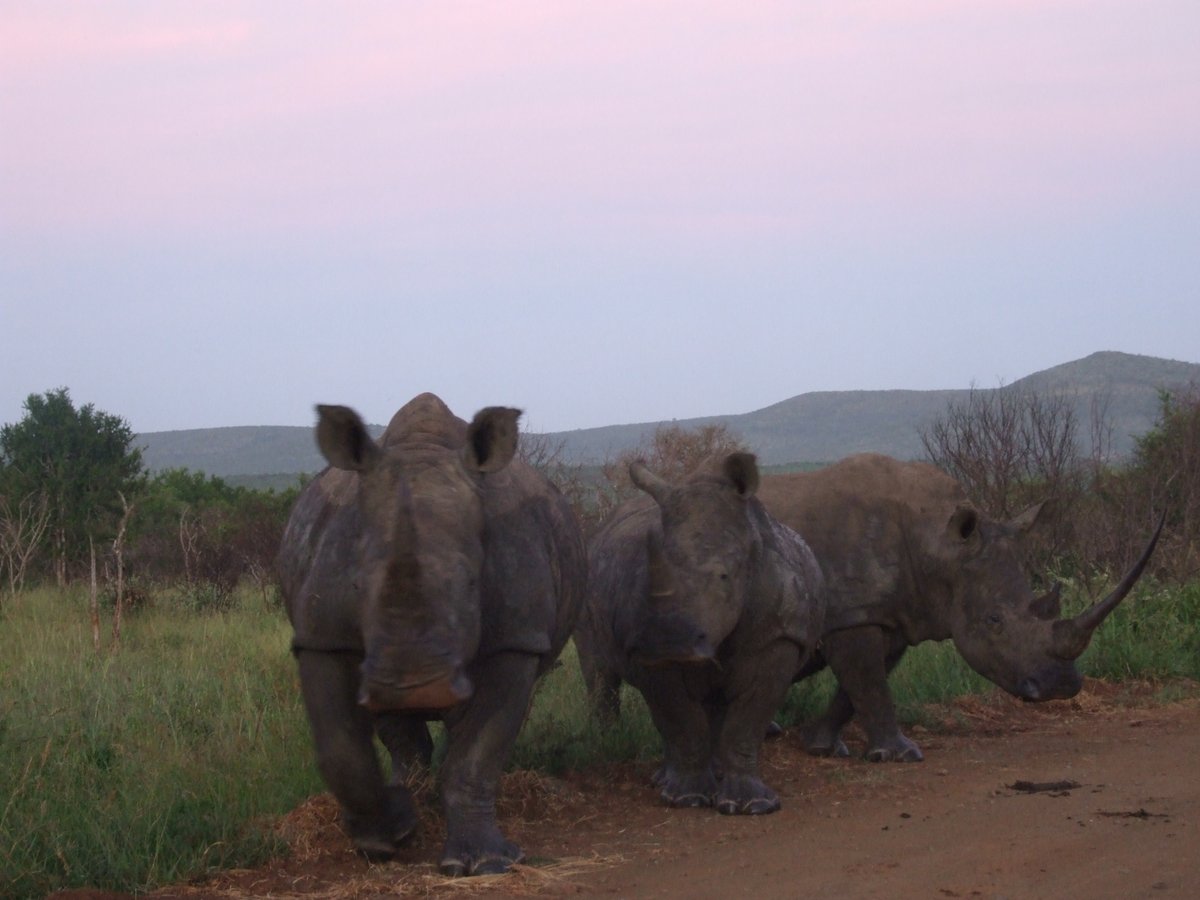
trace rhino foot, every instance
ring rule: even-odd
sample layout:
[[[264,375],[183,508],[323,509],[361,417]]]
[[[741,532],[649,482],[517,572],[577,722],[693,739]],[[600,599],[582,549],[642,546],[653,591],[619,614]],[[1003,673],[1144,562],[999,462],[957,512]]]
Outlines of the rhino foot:
[[[784,728],[777,722],[773,720],[767,726],[764,737],[768,740],[776,739],[783,736],[784,732]]]
[[[848,758],[850,754],[848,748],[837,732],[830,729],[821,723],[802,728],[802,740],[806,751],[811,755],[822,757]]]
[[[894,737],[868,748],[863,757],[870,762],[919,762],[924,760],[922,752],[917,744],[902,734],[898,734]]]
[[[449,841],[439,864],[440,873],[449,877],[458,877],[502,874],[508,872],[513,865],[522,861],[524,857],[519,847],[501,837],[496,845],[468,847],[461,842]]]
[[[392,858],[401,844],[413,834],[418,820],[412,806],[411,797],[407,789],[399,786],[388,786],[387,791],[387,808],[381,816],[364,816],[344,811],[343,822],[356,850],[371,862],[382,862]]]
[[[660,798],[669,805],[682,808],[711,807],[718,788],[717,780],[709,768],[700,773],[680,774],[671,765],[664,765],[655,774],[653,780],[655,786],[660,788]]]
[[[725,815],[761,815],[776,812],[781,808],[781,801],[777,793],[754,775],[743,774],[741,775],[727,775],[722,781],[716,797],[715,805],[718,812]]]

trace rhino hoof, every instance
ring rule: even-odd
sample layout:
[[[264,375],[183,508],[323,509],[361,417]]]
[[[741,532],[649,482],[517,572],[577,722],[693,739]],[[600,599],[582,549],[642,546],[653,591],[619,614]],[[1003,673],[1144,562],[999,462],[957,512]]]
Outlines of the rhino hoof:
[[[863,757],[870,762],[921,762],[924,758],[917,744],[902,735],[898,740],[870,748]]]
[[[763,815],[773,813],[781,809],[781,801],[777,798],[758,798],[743,804],[729,797],[721,800],[716,804],[716,808],[719,813],[725,815]]]
[[[409,792],[401,786],[388,786],[387,791],[387,807],[383,816],[361,816],[345,811],[343,815],[344,824],[356,850],[371,862],[383,862],[393,858],[398,847],[414,833],[417,822]]]
[[[784,729],[777,721],[771,721],[767,726],[764,737],[768,740],[779,738],[784,735]]]
[[[439,872],[446,877],[459,877],[503,874],[508,872],[514,864],[518,863],[522,857],[518,850],[515,859],[502,855],[490,855],[475,859],[467,859],[455,857],[445,857],[439,863]]]
[[[677,808],[699,808],[706,807],[711,805],[711,799],[708,795],[701,793],[685,793],[670,795],[664,790],[661,796],[666,803]]]
[[[804,727],[801,731],[802,742],[806,752],[813,756],[845,758],[850,755],[846,745],[839,735],[840,728],[833,727],[822,721]]]
[[[754,774],[728,775],[723,781],[715,801],[716,810],[723,815],[763,815],[778,811],[782,805],[778,794]]]

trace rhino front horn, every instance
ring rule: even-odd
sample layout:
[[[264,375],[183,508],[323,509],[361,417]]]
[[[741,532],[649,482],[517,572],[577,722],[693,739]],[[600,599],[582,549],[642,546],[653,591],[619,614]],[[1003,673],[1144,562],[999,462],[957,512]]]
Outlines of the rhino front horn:
[[[1140,557],[1110,594],[1072,619],[1057,621],[1053,627],[1054,655],[1062,659],[1073,660],[1080,656],[1087,647],[1095,630],[1126,596],[1138,580],[1152,555],[1164,525],[1166,514],[1164,509],[1154,533]]]
[[[672,596],[675,592],[674,584],[662,544],[662,537],[655,530],[651,529],[647,533],[647,546],[649,593],[652,599],[662,599]]]

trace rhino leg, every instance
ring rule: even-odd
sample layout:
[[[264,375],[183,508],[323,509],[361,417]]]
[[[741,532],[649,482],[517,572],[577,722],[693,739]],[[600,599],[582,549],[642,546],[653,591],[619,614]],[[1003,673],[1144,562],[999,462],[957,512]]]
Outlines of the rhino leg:
[[[302,692],[315,744],[318,767],[325,782],[340,804],[345,826],[356,848],[370,859],[388,859],[416,826],[416,817],[408,790],[401,785],[385,785],[373,744],[374,724],[370,713],[356,702],[359,680],[359,658],[351,654],[301,651],[297,654]]]
[[[716,743],[716,757],[722,776],[715,800],[715,805],[719,813],[753,815],[771,813],[781,809],[780,797],[759,777],[759,755],[766,731],[790,684],[799,662],[799,647],[790,641],[778,641],[756,654],[732,674],[726,693],[727,703],[719,720],[719,733]]]
[[[867,735],[867,748],[863,758],[873,762],[903,762],[924,760],[917,744],[905,736],[900,730],[886,677],[899,661],[908,647],[902,635],[874,626],[865,626],[835,632],[825,637],[825,650],[830,666],[838,680],[839,689],[824,718],[813,727],[814,737],[818,740],[836,736],[852,715],[856,714]]]
[[[389,783],[395,785],[405,785],[414,774],[429,769],[432,757],[433,743],[425,720],[404,714],[389,712],[375,715],[375,730],[391,757],[392,771]]]
[[[444,874],[455,876],[503,873],[524,857],[519,847],[503,837],[496,822],[495,801],[499,778],[527,713],[540,659],[528,653],[507,652],[496,654],[469,674],[477,689],[471,699],[448,713],[445,719],[449,738],[447,755],[442,770],[442,789],[447,828],[447,840],[439,866]]]
[[[653,781],[665,803],[677,807],[702,807],[711,805],[718,786],[717,778],[713,770],[709,716],[705,708],[687,688],[683,666],[668,666],[638,678],[637,686],[645,698],[653,721],[663,740],[664,750],[664,763],[654,775]]]
[[[620,691],[621,679],[618,673],[601,665],[592,654],[585,655],[581,651],[579,659],[589,703],[590,713],[597,722],[605,725],[613,723],[619,718],[620,708]]]

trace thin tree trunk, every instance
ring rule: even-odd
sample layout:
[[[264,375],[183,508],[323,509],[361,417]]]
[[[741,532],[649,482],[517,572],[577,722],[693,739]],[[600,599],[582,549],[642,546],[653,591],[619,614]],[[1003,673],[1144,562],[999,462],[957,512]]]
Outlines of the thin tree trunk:
[[[116,585],[113,626],[113,651],[119,649],[123,608],[124,581],[123,562],[123,551],[126,529],[134,508],[126,499],[124,493],[119,493],[123,512],[118,531],[113,543],[116,571]]]
[[[98,654],[100,648],[100,631],[98,601],[98,587],[95,546],[92,538],[89,534],[90,564],[90,610],[94,648]]]

